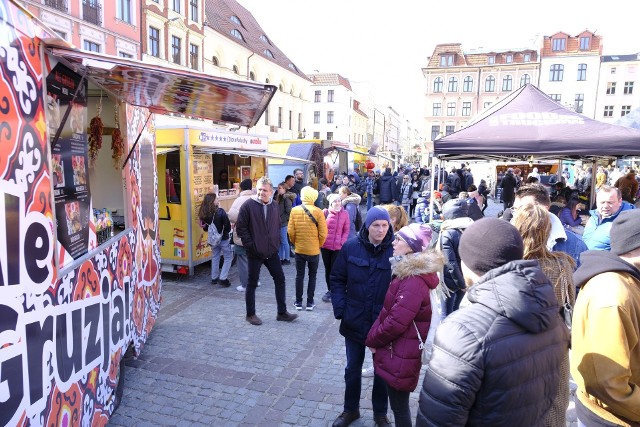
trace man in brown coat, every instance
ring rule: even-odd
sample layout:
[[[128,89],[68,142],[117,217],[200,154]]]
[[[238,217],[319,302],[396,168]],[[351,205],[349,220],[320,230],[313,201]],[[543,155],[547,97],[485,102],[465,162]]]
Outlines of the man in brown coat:
[[[622,199],[632,204],[634,203],[636,195],[638,191],[638,183],[636,179],[636,173],[634,169],[631,169],[627,174],[619,178],[615,183],[615,187],[619,188],[622,194]]]

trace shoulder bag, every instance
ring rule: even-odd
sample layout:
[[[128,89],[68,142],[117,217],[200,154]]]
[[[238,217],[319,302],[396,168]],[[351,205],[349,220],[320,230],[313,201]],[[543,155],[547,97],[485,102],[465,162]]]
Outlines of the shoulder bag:
[[[301,205],[306,214],[308,215],[316,226],[317,228],[318,224],[318,223],[314,216],[311,213],[304,205]]]

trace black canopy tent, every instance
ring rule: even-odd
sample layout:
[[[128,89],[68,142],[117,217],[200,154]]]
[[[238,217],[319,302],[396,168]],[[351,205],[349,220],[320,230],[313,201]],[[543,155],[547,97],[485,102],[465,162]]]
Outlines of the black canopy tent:
[[[529,159],[532,155],[537,159],[547,159],[609,157],[640,155],[640,130],[597,121],[570,110],[555,102],[533,85],[527,84],[478,115],[463,129],[434,141],[434,155],[442,160],[465,159],[508,160]]]

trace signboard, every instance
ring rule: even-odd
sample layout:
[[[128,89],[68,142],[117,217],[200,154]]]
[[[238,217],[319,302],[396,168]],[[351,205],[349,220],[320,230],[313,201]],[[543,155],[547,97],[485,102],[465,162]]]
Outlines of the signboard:
[[[192,146],[201,146],[221,148],[245,150],[266,151],[268,148],[268,137],[244,134],[199,130],[189,130],[189,141]]]
[[[193,256],[193,260],[201,260],[211,255],[211,247],[207,244],[205,231],[200,227],[198,214],[202,201],[207,193],[214,191],[213,180],[213,169],[212,156],[209,154],[192,154],[192,175],[191,179],[192,187],[192,217],[193,221],[192,228],[192,238],[191,243]]]

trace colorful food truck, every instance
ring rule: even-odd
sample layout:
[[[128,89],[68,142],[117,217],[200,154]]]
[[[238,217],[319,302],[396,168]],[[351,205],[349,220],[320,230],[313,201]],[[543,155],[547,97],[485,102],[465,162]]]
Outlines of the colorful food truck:
[[[156,114],[176,113],[244,126],[253,126],[273,96],[276,87],[214,78],[201,74],[151,66],[135,61],[78,51],[60,39],[13,0],[0,0],[0,239],[0,425],[105,425],[116,407],[121,392],[125,353],[139,355],[161,308],[158,186],[154,124]]]

